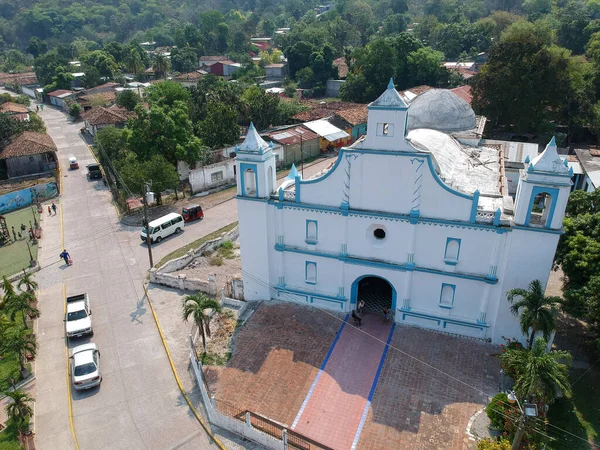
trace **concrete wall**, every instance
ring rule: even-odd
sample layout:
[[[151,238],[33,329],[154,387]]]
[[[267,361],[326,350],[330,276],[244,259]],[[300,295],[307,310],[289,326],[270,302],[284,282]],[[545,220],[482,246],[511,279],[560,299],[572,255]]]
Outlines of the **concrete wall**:
[[[235,159],[229,159],[224,161],[210,165],[198,167],[198,168],[190,170],[188,177],[193,193],[201,192],[210,189],[220,186],[235,183]]]
[[[345,82],[345,80],[327,80],[326,85],[326,96],[329,97],[339,97],[339,92],[340,88]]]

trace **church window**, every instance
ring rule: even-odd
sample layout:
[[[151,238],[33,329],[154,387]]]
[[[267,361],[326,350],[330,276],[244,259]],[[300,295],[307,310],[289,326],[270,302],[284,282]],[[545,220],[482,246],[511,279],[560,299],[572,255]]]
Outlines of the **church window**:
[[[307,220],[306,223],[306,243],[311,244],[316,244],[318,240],[318,222],[315,220]]]
[[[380,240],[385,239],[386,235],[386,234],[385,230],[381,228],[378,228],[374,230],[373,234],[376,239]]]
[[[455,265],[458,263],[460,251],[461,241],[460,239],[452,238],[447,238],[444,259],[445,263],[451,265]]]
[[[256,190],[256,174],[254,170],[250,169],[245,169],[243,176],[244,186],[244,190],[243,195],[256,195],[257,191]]]
[[[394,124],[390,123],[378,123],[377,126],[377,134],[378,136],[391,137],[393,136],[394,126]]]
[[[305,266],[305,280],[307,284],[316,284],[317,280],[317,266],[316,262],[306,261]]]
[[[442,283],[439,304],[440,307],[449,309],[453,307],[455,292],[456,286],[451,284]]]
[[[550,228],[552,222],[555,205],[558,194],[558,189],[542,187],[537,186],[533,188],[526,220],[525,225],[529,226],[538,227]]]

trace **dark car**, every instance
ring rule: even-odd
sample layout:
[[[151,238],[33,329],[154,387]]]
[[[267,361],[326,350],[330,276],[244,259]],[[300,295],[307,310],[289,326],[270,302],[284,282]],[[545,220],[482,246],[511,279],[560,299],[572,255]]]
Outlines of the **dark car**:
[[[88,178],[91,179],[102,179],[102,172],[101,168],[99,164],[93,163],[95,164],[91,164],[87,165],[88,173]]]

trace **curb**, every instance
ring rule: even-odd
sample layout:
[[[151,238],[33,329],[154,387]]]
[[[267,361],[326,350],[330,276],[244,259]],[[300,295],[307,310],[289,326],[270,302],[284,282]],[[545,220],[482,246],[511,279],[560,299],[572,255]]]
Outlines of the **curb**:
[[[162,330],[147,289],[147,286],[144,282],[143,287],[147,300],[162,341],[174,376],[181,393],[185,399],[192,412],[210,439],[218,446],[220,450],[227,450],[206,424],[204,422],[195,408],[184,389],[177,372],[169,350],[169,348]]]
[[[15,389],[13,390],[18,390],[24,387],[36,379],[36,374],[32,372],[32,375],[26,379],[21,381],[17,384],[15,385]],[[8,396],[6,395],[1,395],[0,397],[0,401],[4,400]]]

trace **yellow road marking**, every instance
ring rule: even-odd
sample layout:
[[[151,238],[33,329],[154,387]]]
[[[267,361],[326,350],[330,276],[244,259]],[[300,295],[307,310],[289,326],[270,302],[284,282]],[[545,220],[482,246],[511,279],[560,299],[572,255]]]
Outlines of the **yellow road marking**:
[[[66,379],[67,383],[68,405],[69,417],[71,433],[75,444],[76,449],[79,450],[79,447],[74,426],[73,413],[72,408],[71,385],[70,379],[69,360],[68,339],[65,333],[65,343],[66,365]],[[64,283],[62,285],[63,294],[64,314],[66,314],[66,287]]]
[[[164,335],[157,316],[147,290],[146,285],[143,285],[145,294],[160,335],[164,347],[173,373],[178,386],[188,405],[203,428],[208,435],[221,450],[227,450],[219,440],[212,433],[209,427],[204,423],[199,414],[193,405],[183,387],[174,364]]]

